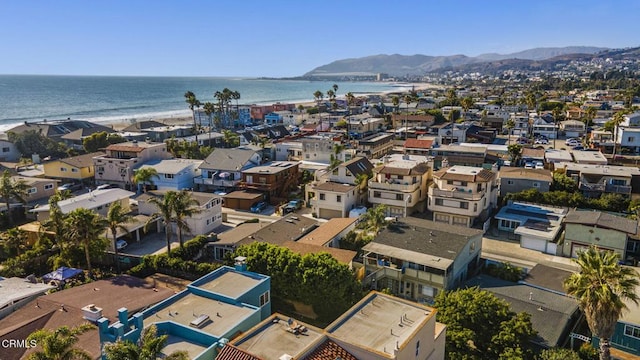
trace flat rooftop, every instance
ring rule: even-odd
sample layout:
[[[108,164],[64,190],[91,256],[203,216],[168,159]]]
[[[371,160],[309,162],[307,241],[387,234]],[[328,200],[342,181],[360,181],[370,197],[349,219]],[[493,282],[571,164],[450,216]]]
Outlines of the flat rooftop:
[[[8,278],[4,278],[0,277],[0,308],[1,308],[15,301],[40,294],[44,294],[48,290],[54,288],[54,286],[42,283],[32,283],[25,279],[16,277]]]
[[[218,337],[222,337],[231,329],[258,310],[248,307],[230,304],[189,293],[185,296],[157,311],[148,315],[145,321],[149,323],[165,321],[172,321],[188,327],[193,320],[202,315],[208,315],[209,319],[202,324],[198,329],[211,335]]]
[[[234,345],[240,349],[250,353],[264,360],[279,360],[283,354],[287,354],[297,358],[311,345],[323,336],[321,330],[312,328],[307,325],[294,320],[289,325],[289,318],[281,316],[276,316],[273,318],[268,319],[252,331],[245,337],[239,340]],[[306,331],[298,334],[292,333],[286,330],[297,325],[305,326]]]
[[[205,350],[207,347],[201,345],[197,343],[190,341],[178,336],[173,335],[169,335],[165,347],[161,351],[159,358],[163,358],[176,351],[187,351],[189,359],[193,359]]]
[[[208,282],[197,285],[199,288],[234,298],[241,296],[261,282],[261,280],[253,278],[244,274],[232,271],[228,271],[223,274],[215,278]]]
[[[397,343],[401,346],[415,334],[435,313],[431,308],[378,293],[368,296],[332,324],[328,326],[325,330],[339,340],[381,353],[392,354]]]

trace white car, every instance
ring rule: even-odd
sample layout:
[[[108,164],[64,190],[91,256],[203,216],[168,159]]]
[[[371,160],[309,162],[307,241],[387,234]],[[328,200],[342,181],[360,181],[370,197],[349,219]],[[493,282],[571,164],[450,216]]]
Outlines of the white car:
[[[566,139],[565,144],[571,146],[576,146],[572,144],[578,144],[581,142],[577,139],[573,138],[568,138],[570,139]]]
[[[548,140],[544,139],[537,139],[536,141],[535,139],[535,144],[539,144],[546,145],[548,144]]]
[[[543,162],[539,161],[536,161],[535,164],[535,169],[544,169],[544,165]]]

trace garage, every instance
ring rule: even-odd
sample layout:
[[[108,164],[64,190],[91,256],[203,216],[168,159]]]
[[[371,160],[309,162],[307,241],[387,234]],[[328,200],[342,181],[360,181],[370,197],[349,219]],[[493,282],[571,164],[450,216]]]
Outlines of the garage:
[[[341,212],[340,210],[326,209],[323,208],[319,209],[319,218],[327,219],[338,218],[339,218],[343,217]]]
[[[521,247],[523,248],[540,251],[541,252],[546,252],[546,242],[545,240],[537,239],[529,237],[521,236]]]

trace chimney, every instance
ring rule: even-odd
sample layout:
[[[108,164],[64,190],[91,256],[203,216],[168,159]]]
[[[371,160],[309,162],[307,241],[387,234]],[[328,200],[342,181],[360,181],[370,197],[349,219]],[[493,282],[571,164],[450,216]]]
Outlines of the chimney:
[[[102,311],[103,309],[99,307],[96,307],[95,304],[90,304],[82,308],[82,310],[83,318],[87,320],[92,323],[97,323],[100,318],[102,318]]]
[[[241,272],[245,272],[247,271],[247,267],[246,258],[247,257],[239,256],[234,259],[235,263],[235,270]]]

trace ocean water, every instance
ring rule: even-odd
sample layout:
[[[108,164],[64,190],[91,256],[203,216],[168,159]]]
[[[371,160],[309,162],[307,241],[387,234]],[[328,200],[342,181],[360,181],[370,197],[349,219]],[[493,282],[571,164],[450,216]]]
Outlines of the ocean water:
[[[239,104],[269,104],[277,102],[297,102],[313,100],[313,93],[318,90],[324,93],[332,87],[334,83],[338,85],[337,97],[342,97],[348,92],[359,94],[387,92],[410,86],[406,84],[379,83],[373,82],[336,82],[277,80],[266,80],[242,78],[200,77],[137,77],[81,76],[17,75],[0,75],[0,130],[28,121],[57,120],[70,118],[100,122],[131,122],[135,120],[142,120],[182,116],[191,114],[183,96],[186,91],[193,91],[199,100],[215,102],[214,93],[225,88],[240,92]]]

